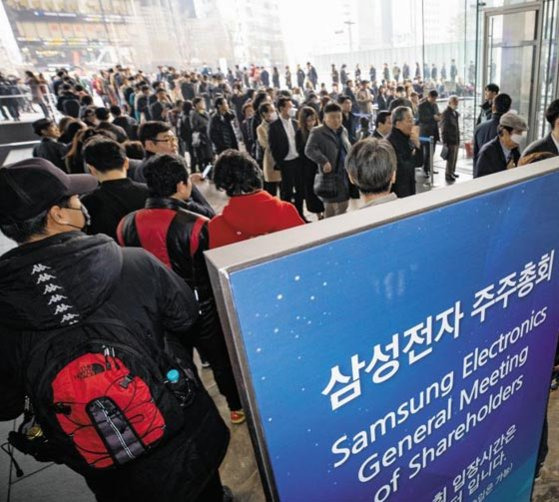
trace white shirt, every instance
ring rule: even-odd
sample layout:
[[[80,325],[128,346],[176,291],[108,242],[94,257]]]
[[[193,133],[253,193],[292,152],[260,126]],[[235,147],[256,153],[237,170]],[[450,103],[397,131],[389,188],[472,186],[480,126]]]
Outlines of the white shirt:
[[[281,120],[288,139],[289,149],[288,153],[284,160],[289,161],[298,158],[298,155],[296,147],[295,134],[295,130],[291,118],[285,120],[280,114],[280,120]]]

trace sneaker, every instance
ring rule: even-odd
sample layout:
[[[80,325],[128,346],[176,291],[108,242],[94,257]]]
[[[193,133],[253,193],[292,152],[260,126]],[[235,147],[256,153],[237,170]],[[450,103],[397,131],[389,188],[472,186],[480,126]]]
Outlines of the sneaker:
[[[241,409],[242,410],[231,411],[230,414],[230,419],[232,424],[237,424],[235,425],[242,424],[246,419],[245,414],[243,410]]]

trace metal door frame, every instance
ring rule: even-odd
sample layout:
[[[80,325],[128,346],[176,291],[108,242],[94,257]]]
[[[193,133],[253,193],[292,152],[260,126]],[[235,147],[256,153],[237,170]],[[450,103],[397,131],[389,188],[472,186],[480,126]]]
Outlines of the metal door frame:
[[[490,50],[490,18],[501,15],[513,14],[532,11],[536,12],[535,38],[532,42],[524,41],[518,46],[532,46],[534,49],[534,58],[532,66],[530,100],[528,122],[528,143],[538,138],[537,107],[541,99],[541,77],[542,71],[540,67],[542,46],[543,7],[544,9],[543,1],[536,1],[515,5],[502,7],[483,9],[484,18],[483,41],[483,54],[482,91],[489,82]]]

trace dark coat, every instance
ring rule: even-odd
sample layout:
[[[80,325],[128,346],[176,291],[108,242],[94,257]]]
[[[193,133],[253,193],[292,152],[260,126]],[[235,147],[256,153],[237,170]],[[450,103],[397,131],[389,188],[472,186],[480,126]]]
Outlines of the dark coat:
[[[454,145],[456,146],[460,144],[459,113],[448,106],[442,113],[441,128],[442,143],[446,145]]]
[[[234,118],[233,114],[226,116],[224,116],[216,112],[212,117],[210,121],[209,132],[210,139],[214,145],[217,154],[218,154],[229,148],[238,149],[238,144],[236,136],[232,126],[232,119]]]
[[[150,114],[150,120],[161,121],[167,121],[167,115],[163,113],[171,108],[170,102],[162,102],[157,100],[149,106]]]
[[[268,139],[271,153],[276,165],[281,167],[283,162],[289,151],[289,146],[288,137],[280,117],[278,119],[270,124]],[[290,119],[295,133],[297,132],[297,125],[296,120]]]
[[[183,97],[184,100],[192,100],[196,96],[194,84],[191,82],[182,82],[180,88],[181,86],[181,93]]]
[[[201,142],[199,146],[195,147],[197,151],[197,155],[200,156],[202,161],[206,161],[211,159],[213,154],[212,149],[211,142],[209,138],[209,125],[210,119],[207,112],[200,113],[193,109],[190,114],[190,122],[192,129],[192,133],[199,133],[200,141]]]
[[[267,70],[263,70],[260,74],[260,79],[264,87],[269,87],[270,82],[270,78],[269,73]]]
[[[66,172],[65,162],[64,158],[67,152],[67,146],[58,142],[51,138],[42,138],[41,142],[38,145],[34,146],[32,154],[35,157],[44,158]]]
[[[539,152],[548,152],[554,155],[559,155],[559,152],[550,132],[549,134],[542,139],[533,142],[526,148],[522,154],[524,156]]]
[[[301,89],[303,88],[305,77],[305,73],[302,69],[298,69],[296,73],[297,79],[297,86]]]
[[[111,237],[116,240],[116,229],[121,219],[128,214],[136,210],[143,208],[149,192],[147,186],[143,184],[135,182],[128,178],[124,179],[105,181],[94,191],[82,197],[81,201],[87,209],[91,218],[91,223],[87,230],[90,235],[103,233]]]
[[[309,69],[308,70],[307,75],[309,79],[313,84],[315,86],[316,86],[318,79],[317,71],[316,71],[315,67],[311,65]]]
[[[360,113],[355,94],[353,90],[346,86],[343,91],[343,94],[347,96],[351,99],[352,103],[352,112],[355,113]]]
[[[483,122],[477,126],[474,132],[474,166],[481,150],[483,146],[498,136],[498,128],[501,114],[492,114],[491,119]]]
[[[423,163],[422,149],[417,147],[411,142],[409,137],[404,134],[397,128],[393,128],[387,139],[392,145],[395,151],[397,159],[397,164],[396,181],[393,187],[393,191],[400,198],[416,194],[415,167],[420,167]]]
[[[507,169],[507,159],[506,159],[500,143],[500,138],[498,136],[482,147],[476,163],[474,167],[474,177],[479,177],[503,171]],[[517,165],[520,157],[520,153],[516,147],[510,152],[514,160],[514,164]]]
[[[123,129],[130,140],[138,140],[137,132],[138,128],[138,124],[136,120],[129,116],[125,115],[120,115],[122,116],[117,117],[113,120],[113,124]]]
[[[439,114],[438,104],[431,104],[426,98],[418,105],[418,123],[420,127],[420,136],[430,137],[433,136],[435,141],[439,141],[440,140],[438,123],[433,116]]]
[[[404,106],[408,107],[412,110],[412,103],[409,99],[401,97],[396,97],[398,98],[393,99],[388,106],[388,110],[391,111],[400,106]],[[379,109],[380,111],[380,106]]]
[[[0,420],[15,419],[23,410],[24,399],[25,357],[47,331],[60,328],[62,320],[49,305],[53,293],[44,293],[48,284],[55,286],[73,314],[94,323],[97,318],[119,319],[138,334],[138,345],[148,336],[163,349],[166,338],[174,353],[188,366],[192,366],[190,357],[180,346],[180,340],[196,319],[198,309],[193,293],[183,280],[144,250],[132,248],[122,249],[106,235],[87,236],[78,231],[71,231],[18,247],[3,255],[0,260],[0,317],[1,329],[0,372]],[[200,383],[194,402],[184,410],[185,427],[168,442],[157,446],[150,453],[131,462],[121,469],[85,473],[89,487],[102,499],[111,498],[122,501],[141,500],[194,500],[222,461],[228,442],[228,431],[212,401]],[[37,263],[48,267],[52,283],[38,283],[30,272]]]
[[[65,107],[64,109],[66,101],[76,101],[78,104],[78,111],[79,109],[79,103],[78,99],[76,95],[70,92],[64,92],[58,97],[56,107],[59,112],[66,114]],[[79,116],[77,115],[74,117],[76,118]]]
[[[481,105],[480,106],[481,110],[475,125],[478,125],[483,122],[487,120],[490,120],[492,115],[492,103],[488,101],[486,101]]]
[[[143,94],[138,97],[136,104],[136,111],[139,116],[142,113],[144,113],[146,120],[152,120],[151,118],[149,106],[149,96],[143,95]]]
[[[121,127],[107,121],[104,121],[99,123],[97,127],[98,130],[105,130],[110,132],[115,135],[117,142],[122,143],[129,139],[124,129]]]
[[[389,105],[387,100],[385,96],[380,94],[376,97],[376,102],[378,106],[378,111],[388,110]]]
[[[357,142],[357,133],[356,133],[358,121],[356,116],[351,112],[348,114],[342,114],[342,121],[343,125],[347,131],[350,144],[352,145]]]

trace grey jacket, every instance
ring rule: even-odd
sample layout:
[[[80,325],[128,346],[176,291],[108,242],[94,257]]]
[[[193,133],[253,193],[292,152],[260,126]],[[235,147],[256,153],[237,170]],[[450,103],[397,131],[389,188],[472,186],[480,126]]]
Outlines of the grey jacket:
[[[322,173],[322,168],[328,161],[335,171],[338,158],[338,143],[335,132],[325,125],[315,127],[311,130],[307,144],[305,148],[305,155],[310,159],[317,164],[318,168]],[[351,147],[348,137],[347,131],[344,127],[342,135],[342,140],[345,146],[347,155]]]
[[[318,181],[324,176],[335,176],[336,182],[336,186],[338,186],[338,196],[332,199],[321,199],[328,203],[343,202],[349,199],[349,180],[344,167],[337,165],[339,151],[336,133],[325,125],[321,125],[312,129],[305,148],[305,155],[311,160],[317,164],[319,171],[317,175]],[[346,155],[348,154],[351,146],[348,137],[347,129],[343,128],[342,137],[342,141],[345,147]],[[328,174],[323,172],[323,166],[329,162],[332,167],[332,172]]]

